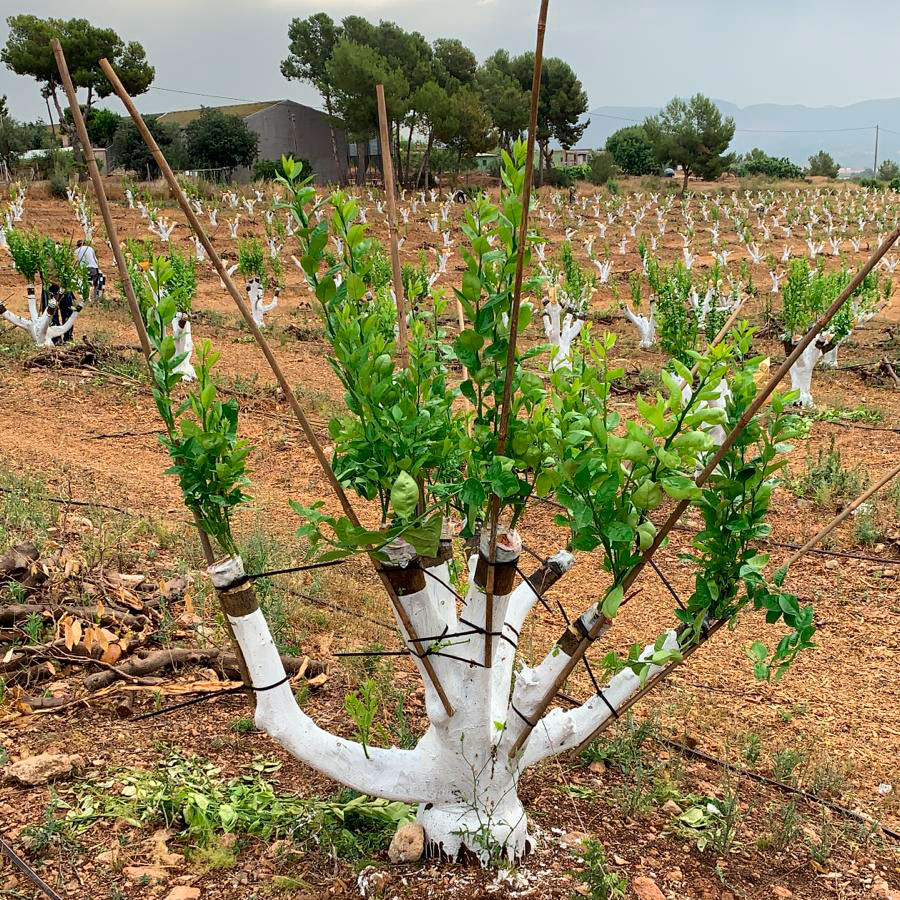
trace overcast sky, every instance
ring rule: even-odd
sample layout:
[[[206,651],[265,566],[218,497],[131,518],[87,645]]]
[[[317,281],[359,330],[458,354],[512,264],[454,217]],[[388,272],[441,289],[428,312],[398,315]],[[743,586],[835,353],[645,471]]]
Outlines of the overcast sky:
[[[603,0],[551,0],[545,52],[567,59],[582,79],[592,105],[660,105],[672,96],[702,92],[743,106],[762,102],[819,105],[844,105],[867,99],[900,96],[900,67],[897,63],[900,27],[896,4],[887,0],[858,0],[854,4],[832,0],[757,0],[749,4],[728,0],[682,0],[678,3],[636,0],[624,4]],[[177,0],[79,0],[0,0],[3,16],[24,11],[43,16],[84,16],[95,24],[114,27],[125,40],[140,40],[156,70],[156,87],[139,100],[141,109],[149,112],[228,102],[213,96],[197,97],[160,90],[166,88],[245,100],[292,99],[318,105],[316,93],[305,86],[283,80],[278,65],[287,52],[287,22],[326,9],[336,20],[350,13],[393,20],[430,38],[459,37],[482,59],[500,46],[516,52],[533,47],[537,0]],[[23,120],[47,114],[34,82],[0,67],[0,94],[8,94],[12,115]],[[0,28],[0,41],[6,42],[5,20]]]

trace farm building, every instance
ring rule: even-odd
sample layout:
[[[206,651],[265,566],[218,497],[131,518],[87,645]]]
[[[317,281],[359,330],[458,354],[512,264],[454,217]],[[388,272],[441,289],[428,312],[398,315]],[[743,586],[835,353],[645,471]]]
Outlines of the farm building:
[[[553,152],[553,165],[561,167],[587,164],[595,151],[588,149],[578,148],[580,149],[558,149]]]
[[[328,115],[318,110],[289,100],[275,100],[253,103],[216,107],[223,113],[241,118],[259,138],[258,159],[278,160],[283,153],[308,160],[312,165],[317,183],[332,183],[343,180],[347,173],[348,144],[345,132],[339,127],[334,127],[334,137],[337,147],[338,162],[335,161]],[[200,115],[201,108],[164,113],[159,118],[160,122],[172,123],[184,128]],[[243,169],[236,172],[236,180],[250,180],[250,170]]]

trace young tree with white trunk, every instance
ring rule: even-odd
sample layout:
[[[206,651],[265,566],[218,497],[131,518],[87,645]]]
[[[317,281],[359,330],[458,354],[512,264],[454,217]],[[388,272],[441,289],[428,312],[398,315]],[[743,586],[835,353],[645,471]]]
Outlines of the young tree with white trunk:
[[[878,274],[873,271],[864,281],[829,324],[827,331],[809,345],[790,370],[791,389],[798,392],[798,404],[811,408],[814,404],[811,390],[813,373],[817,365],[836,366],[838,346],[849,337],[855,327],[875,313],[880,303],[889,299],[892,289],[892,283],[889,277],[883,282]],[[805,259],[793,260],[782,286],[782,307],[777,316],[783,330],[781,338],[787,352],[793,349],[801,336],[851,281],[851,274],[846,268],[828,273],[821,264],[813,269]]]
[[[615,337],[581,338],[589,363],[576,373],[555,373],[547,386],[522,363],[538,351],[512,351],[513,371],[506,368],[526,152],[517,144],[512,159],[504,155],[504,188],[497,206],[480,197],[464,220],[466,272],[457,293],[468,323],[451,348],[467,373],[458,387],[451,387],[443,338],[413,313],[404,365],[397,363],[393,334],[379,325],[364,299],[371,245],[359,223],[356,201],[339,194],[322,203],[331,207],[330,223],[346,246],[339,281],[324,259],[328,225],[315,224],[314,191],[290,159],[282,162],[307,280],[321,307],[331,351],[329,360],[345,389],[348,413],[331,424],[336,476],[361,496],[378,502],[383,525],[373,531],[295,504],[305,523],[299,533],[322,560],[366,550],[374,554],[392,591],[399,631],[424,682],[428,728],[413,750],[373,747],[359,719],[360,741],[347,740],[321,729],[296,703],[263,614],[245,574],[231,526],[232,510],[244,501],[246,445],[237,438],[237,408],[217,401],[209,372],[215,356],[202,349],[188,407],[176,401],[178,357],[163,330],[175,307],[164,295],[145,306],[157,400],[185,501],[225,557],[209,571],[248,668],[257,700],[256,723],[298,758],[341,783],[376,796],[415,804],[430,847],[453,857],[465,848],[484,861],[521,858],[531,844],[527,815],[516,790],[527,767],[589,741],[656,676],[663,676],[718,629],[752,606],[789,629],[771,658],[762,644],[752,648],[759,676],[785,667],[813,636],[812,613],[763,578],[766,559],[751,543],[769,532],[765,522],[775,472],[794,423],[776,394],[764,420],[739,431],[702,492],[690,476],[700,459],[714,449],[710,427],[733,427],[756,398],[760,358],[750,356],[750,330],[697,356],[695,372],[673,359],[674,374],[663,372],[664,391],[638,403],[640,417],[623,423],[609,403],[613,384],[624,374],[609,365]],[[692,543],[696,587],[672,621],[625,654],[608,653],[601,664],[606,687],[574,710],[550,709],[550,703],[590,644],[611,628],[657,536],[651,515],[667,497],[696,504],[707,525]],[[533,667],[517,658],[518,639],[530,610],[574,564],[573,553],[602,551],[605,573],[593,593],[599,595]],[[533,494],[554,494],[572,534],[568,549],[547,560],[529,579],[516,584],[522,540],[516,529]],[[461,535],[474,541],[467,574],[457,573],[451,546],[454,517],[462,521]],[[509,374],[509,440],[503,457],[498,454],[501,406]],[[501,515],[493,560],[487,523],[495,503]],[[732,393],[724,409],[709,406],[726,374]],[[202,434],[211,450],[198,457],[190,437]],[[454,575],[461,575],[465,598],[456,597]],[[525,278],[526,293],[539,289],[539,279]],[[692,388],[687,402],[678,379]]]

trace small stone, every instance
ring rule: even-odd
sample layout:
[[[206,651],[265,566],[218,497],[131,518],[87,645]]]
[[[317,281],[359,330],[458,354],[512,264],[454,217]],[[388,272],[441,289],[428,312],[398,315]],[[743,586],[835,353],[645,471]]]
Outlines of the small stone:
[[[665,896],[659,888],[654,880],[648,877],[643,876],[634,879],[632,883],[632,889],[638,900],[665,900]]]
[[[562,836],[560,842],[562,846],[571,848],[583,843],[591,838],[587,833],[576,831],[571,831]]]
[[[786,898],[790,898],[792,896],[792,892],[785,887],[776,884],[773,888],[773,895],[781,900],[786,900]]]
[[[678,817],[683,814],[683,810],[674,800],[670,799],[660,808],[662,813],[672,818]]]
[[[872,887],[872,895],[880,900],[900,900],[900,890],[892,889],[883,877],[876,877],[873,882]]]
[[[613,860],[614,864],[618,866],[623,866],[627,865],[627,860],[622,857],[618,855],[614,855]]]
[[[360,896],[364,898],[378,898],[384,895],[391,883],[391,878],[388,873],[378,870],[373,866],[369,866],[362,870],[357,878],[357,886]]]
[[[388,852],[389,859],[392,863],[413,862],[419,859],[424,851],[425,836],[423,827],[419,824],[414,822],[409,822],[400,826],[395,833],[391,841]]]
[[[606,764],[601,760],[592,762],[589,766],[589,771],[595,774],[600,775],[606,772],[607,768]]]
[[[168,878],[167,874],[162,868],[151,866],[127,866],[123,871],[127,878],[134,881],[142,881],[152,883],[162,883]]]
[[[201,893],[200,889],[196,887],[180,886],[172,889],[166,896],[165,900],[199,900]]]
[[[78,755],[55,754],[46,753],[38,755],[27,757],[8,766],[6,772],[8,777],[22,785],[31,787],[45,784],[52,779],[68,776],[74,771],[83,768],[85,764],[84,758]]]
[[[669,882],[676,883],[682,882],[684,878],[682,871],[679,868],[675,868],[666,873],[665,880]]]

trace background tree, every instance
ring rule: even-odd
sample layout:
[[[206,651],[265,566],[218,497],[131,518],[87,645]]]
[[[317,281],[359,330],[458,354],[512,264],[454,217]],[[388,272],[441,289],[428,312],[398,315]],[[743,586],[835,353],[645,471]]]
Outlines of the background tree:
[[[61,128],[74,144],[76,137],[73,124],[65,118],[58,93],[60,87],[59,76],[50,42],[52,38],[58,38],[62,46],[76,90],[86,88],[85,112],[89,113],[95,100],[110,95],[113,91],[99,67],[99,59],[106,57],[117,72],[126,90],[133,96],[146,92],[154,78],[155,70],[147,61],[143,46],[136,42],[125,43],[113,29],[95,27],[85,19],[42,19],[33,15],[23,14],[8,17],[9,34],[5,45],[0,52],[0,60],[15,74],[33,77],[39,84],[42,96],[52,99],[57,112]]]
[[[477,71],[476,81],[482,100],[490,115],[497,131],[500,145],[510,153],[514,141],[518,139],[527,127],[528,123],[530,84],[528,90],[524,90],[514,72],[509,52],[501,49],[486,60]]]
[[[203,108],[199,116],[189,123],[184,132],[186,150],[190,167],[199,169],[232,168],[252,165],[258,155],[258,136],[248,128],[244,120],[213,108]]]
[[[93,146],[98,147],[108,147],[112,141],[122,118],[111,111],[103,108],[95,108],[88,110],[82,105],[82,112],[89,137]],[[67,105],[64,114],[67,127],[74,127],[71,111]]]
[[[732,162],[735,156],[726,153],[735,132],[735,123],[731,117],[723,118],[721,112],[710,99],[697,93],[689,101],[681,98],[673,98],[659,114],[647,118],[643,126],[654,148],[657,160],[662,164],[672,163],[681,166],[683,171],[682,197],[686,191],[690,175],[695,173],[706,180],[715,180]]]
[[[605,185],[612,177],[618,173],[619,168],[613,156],[608,150],[596,152],[591,154],[588,163],[588,169],[587,180],[591,183],[598,186]]]
[[[575,146],[591,121],[581,119],[588,110],[588,98],[581,83],[568,63],[554,56],[544,60],[541,77],[541,88],[538,112],[537,143],[540,149],[538,183],[543,184],[543,171],[552,164],[551,141],[556,140],[565,150]],[[529,51],[514,59],[512,63],[513,69],[521,87],[530,96],[535,55]]]
[[[432,79],[416,90],[412,98],[412,105],[419,113],[419,127],[427,136],[427,140],[420,164],[415,184],[418,188],[424,174],[426,187],[430,185],[430,164],[436,135],[448,133],[447,119],[452,115],[451,97],[445,88]]]
[[[393,131],[393,124],[401,122],[406,116],[408,109],[409,85],[403,73],[387,62],[383,56],[371,46],[364,45],[344,37],[336,46],[328,67],[334,90],[335,109],[345,124],[352,139],[366,142],[379,131],[375,89],[378,83],[383,83],[389,122],[389,133]],[[349,17],[344,21],[345,33],[348,20],[359,17]],[[364,170],[358,173],[358,178],[364,177]],[[391,146],[381,151],[391,153]]]
[[[839,170],[839,166],[828,152],[821,150],[808,158],[808,174],[812,176],[824,176],[830,178],[836,178]]]
[[[301,81],[312,85],[322,96],[329,119],[330,130],[334,160],[339,172],[343,170],[339,159],[334,126],[334,85],[329,73],[328,64],[343,33],[341,26],[337,25],[326,12],[320,12],[306,19],[294,18],[288,27],[289,47],[289,56],[281,62],[281,71],[285,78]]]
[[[742,156],[738,156],[733,164],[732,169],[738,177],[745,177],[758,175],[770,178],[799,180],[803,178],[803,170],[787,158],[776,158],[769,155],[759,148],[755,148]]]
[[[10,170],[16,163],[19,155],[29,150],[49,148],[50,144],[50,134],[45,124],[41,122],[26,123],[16,121],[9,113],[7,102],[7,98],[4,94],[0,99],[0,159]]]
[[[612,157],[616,165],[627,175],[638,176],[652,174],[658,171],[659,165],[656,160],[653,146],[644,128],[638,125],[621,128],[608,137],[605,148]]]
[[[433,76],[439,85],[451,94],[461,87],[470,86],[474,84],[478,69],[477,60],[473,52],[457,39],[438,38],[433,44]]]
[[[447,148],[456,154],[456,172],[460,170],[463,161],[470,161],[479,153],[486,152],[495,146],[497,138],[490,115],[484,106],[478,93],[474,88],[462,88],[451,97],[449,114],[441,125],[446,130],[438,136]]]
[[[155,178],[160,176],[159,168],[132,120],[123,118],[119,123],[108,151],[111,166],[120,166],[127,170],[135,173],[141,178]],[[187,162],[181,130],[177,126],[160,122],[157,116],[144,116],[145,121],[151,133],[172,167],[177,170],[186,167]]]
[[[878,170],[878,179],[885,181],[891,181],[896,178],[900,177],[900,166],[892,160],[887,159],[883,161]]]

